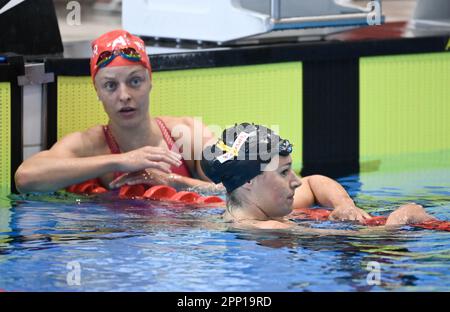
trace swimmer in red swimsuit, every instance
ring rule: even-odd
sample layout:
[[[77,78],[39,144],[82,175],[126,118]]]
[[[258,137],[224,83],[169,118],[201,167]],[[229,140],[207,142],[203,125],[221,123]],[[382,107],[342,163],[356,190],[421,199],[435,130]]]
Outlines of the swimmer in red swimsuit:
[[[88,180],[97,179],[104,188],[116,188],[122,185],[142,183],[151,184],[164,184],[179,187],[188,187],[209,188],[214,186],[203,173],[200,164],[200,160],[193,156],[200,155],[203,147],[215,141],[213,134],[198,120],[188,117],[163,117],[155,118],[149,115],[149,95],[152,88],[151,65],[142,40],[122,30],[115,30],[102,35],[92,43],[91,75],[99,100],[102,104],[109,120],[106,126],[98,125],[86,130],[69,134],[60,140],[47,151],[43,151],[24,161],[17,171],[15,177],[17,188],[22,192],[45,192],[58,190]],[[203,144],[194,144],[194,128],[196,137]],[[171,133],[178,133],[173,138]]]
[[[206,148],[203,153],[202,167],[206,175],[216,183],[223,183],[227,191],[227,207],[223,216],[224,220],[239,228],[275,229],[298,228],[298,224],[288,219],[303,218],[321,220],[351,220],[370,225],[387,225],[422,224],[422,228],[438,229],[448,231],[450,227],[448,222],[440,221],[426,213],[422,206],[414,204],[407,204],[394,211],[387,219],[373,218],[361,209],[357,208],[346,192],[337,182],[322,176],[312,176],[301,179],[291,169],[291,160],[292,145],[269,129],[259,125],[241,124],[225,130],[222,135],[222,139],[215,144]],[[321,209],[316,212],[312,209],[302,208],[311,206],[315,203],[334,209],[330,211]],[[300,202],[304,206],[295,206]]]

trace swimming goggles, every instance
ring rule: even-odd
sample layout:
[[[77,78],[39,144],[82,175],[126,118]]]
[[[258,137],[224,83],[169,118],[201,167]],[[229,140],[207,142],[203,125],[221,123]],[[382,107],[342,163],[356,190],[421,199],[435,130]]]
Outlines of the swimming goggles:
[[[133,48],[127,47],[129,48],[125,48],[112,51],[105,51],[100,54],[97,61],[96,65],[98,68],[102,68],[106,66],[110,63],[118,56],[120,56],[126,59],[131,61],[138,62],[141,60],[141,55]]]
[[[280,141],[279,146],[279,155],[283,156],[287,156],[292,153],[293,149],[293,145],[291,144],[289,140],[285,139],[284,139]]]

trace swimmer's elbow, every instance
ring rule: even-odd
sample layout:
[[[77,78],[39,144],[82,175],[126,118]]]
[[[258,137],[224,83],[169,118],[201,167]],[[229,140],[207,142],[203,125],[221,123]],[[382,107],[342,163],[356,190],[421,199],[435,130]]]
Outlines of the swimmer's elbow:
[[[21,166],[22,167],[19,167],[15,174],[15,184],[16,188],[20,193],[24,193],[32,191],[31,187],[32,185],[31,181],[32,181],[31,177],[28,171]]]
[[[38,192],[43,191],[39,188],[42,184],[39,183],[39,179],[37,179],[36,174],[32,174],[34,173],[26,168],[27,167],[20,166],[16,172],[15,175],[15,185],[17,190],[21,193]]]

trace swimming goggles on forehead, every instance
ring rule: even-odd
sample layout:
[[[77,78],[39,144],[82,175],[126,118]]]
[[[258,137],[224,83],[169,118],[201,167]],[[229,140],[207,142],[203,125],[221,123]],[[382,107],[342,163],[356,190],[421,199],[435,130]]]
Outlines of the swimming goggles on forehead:
[[[133,48],[127,47],[129,48],[125,48],[111,51],[105,51],[100,54],[97,61],[96,65],[98,68],[102,68],[106,66],[110,63],[118,56],[120,56],[126,59],[131,61],[138,62],[141,60],[141,55]]]
[[[279,146],[279,155],[283,156],[287,156],[292,153],[293,149],[293,145],[291,144],[289,140],[285,139],[284,139],[280,141]]]

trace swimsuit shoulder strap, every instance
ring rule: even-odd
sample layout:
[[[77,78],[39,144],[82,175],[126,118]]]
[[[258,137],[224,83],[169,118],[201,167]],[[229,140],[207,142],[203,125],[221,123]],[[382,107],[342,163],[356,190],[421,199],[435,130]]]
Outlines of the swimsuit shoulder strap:
[[[168,129],[164,123],[160,118],[155,118],[158,125],[160,129],[164,139],[168,146],[169,150],[173,150],[172,149],[175,144],[174,140],[170,134]],[[183,164],[179,167],[171,167],[172,172],[179,175],[188,177],[192,177],[192,175],[189,170],[185,160],[183,157],[181,160]],[[176,146],[177,150],[177,152],[181,152],[178,147],[179,146]]]
[[[121,153],[120,148],[111,131],[108,125],[104,125],[103,128],[103,130],[106,142],[112,154],[119,154]]]
[[[120,148],[111,131],[108,125],[104,125],[103,128],[103,130],[106,142],[111,152],[111,154],[119,154],[121,153]],[[120,172],[114,172],[114,179],[118,177],[123,174]]]
[[[159,118],[155,118],[156,121],[160,129],[164,139],[168,146],[169,150],[171,150],[175,142],[170,134],[168,129],[164,122]]]

